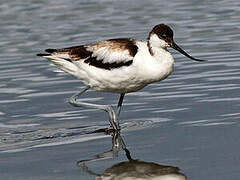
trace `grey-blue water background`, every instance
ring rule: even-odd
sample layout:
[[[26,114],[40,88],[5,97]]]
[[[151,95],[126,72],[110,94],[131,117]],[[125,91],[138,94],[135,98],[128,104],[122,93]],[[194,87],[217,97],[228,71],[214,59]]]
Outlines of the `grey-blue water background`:
[[[83,85],[77,79],[63,73],[56,73],[56,68],[49,65],[48,61],[35,56],[46,48],[59,48],[93,42],[100,40],[118,37],[131,37],[144,40],[153,26],[160,23],[166,23],[174,29],[176,42],[193,56],[209,60],[205,63],[194,62],[170,49],[175,59],[175,70],[173,74],[161,83],[152,84],[140,91],[126,96],[121,114],[121,125],[126,127],[122,134],[133,157],[144,161],[167,165],[178,166],[188,179],[195,180],[239,180],[240,170],[240,142],[239,138],[240,102],[240,4],[238,0],[224,0],[200,1],[196,0],[150,1],[128,1],[92,0],[88,1],[62,0],[40,1],[30,0],[7,1],[3,0],[0,4],[0,148],[0,179],[20,180],[37,179],[56,179],[60,180],[71,179],[94,179],[94,176],[84,172],[76,166],[76,162],[82,159],[87,159],[97,154],[111,149],[111,137],[100,133],[88,134],[92,129],[108,126],[106,113],[102,112],[71,107],[66,100],[74,93],[79,91]],[[124,153],[120,153],[117,157],[87,164],[90,169],[100,174],[106,169],[119,162],[126,161]],[[83,98],[92,102],[117,105],[118,95],[109,93],[96,93],[92,91]]]

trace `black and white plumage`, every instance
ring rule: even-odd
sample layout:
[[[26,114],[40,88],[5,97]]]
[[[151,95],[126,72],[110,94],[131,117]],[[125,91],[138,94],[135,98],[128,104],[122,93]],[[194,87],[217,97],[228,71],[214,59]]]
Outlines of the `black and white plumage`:
[[[127,38],[121,38],[117,39],[112,39],[91,44],[78,46],[67,48],[57,50],[55,49],[47,49],[46,52],[48,52],[54,55],[63,55],[63,57],[67,56],[68,57],[64,59],[71,61],[70,62],[82,60],[86,63],[90,65],[94,66],[98,68],[109,70],[123,66],[128,66],[133,62],[133,58],[137,52],[138,48],[135,44],[134,40]]]
[[[142,41],[126,38],[112,39],[90,44],[60,49],[46,49],[47,54],[39,54],[37,55],[48,59],[56,65],[62,70],[78,78],[89,88],[96,90],[116,93],[120,93],[121,97],[118,104],[118,115],[113,111],[111,110],[113,121],[117,121],[124,94],[137,91],[151,83],[160,81],[172,74],[174,61],[172,56],[166,48],[171,47],[193,60],[200,61],[204,61],[194,58],[189,55],[176,44],[173,39],[173,32],[170,27],[164,24],[160,24],[155,26],[149,34],[147,41]],[[77,106],[81,106],[80,104],[76,105],[76,98],[70,103]],[[94,106],[93,108],[101,109],[101,108]],[[106,108],[102,110],[109,111]]]

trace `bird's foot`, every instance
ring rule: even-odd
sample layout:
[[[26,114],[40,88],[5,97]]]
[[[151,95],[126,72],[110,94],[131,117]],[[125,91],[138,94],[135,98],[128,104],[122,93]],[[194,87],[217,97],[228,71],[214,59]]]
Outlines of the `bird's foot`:
[[[99,129],[93,132],[96,133],[105,133],[106,135],[110,135],[118,133],[120,133],[120,129],[117,129],[117,130],[111,127],[107,128]]]
[[[110,105],[106,105],[105,111],[108,112],[109,117],[109,121],[111,125],[111,127],[112,127],[114,131],[120,131],[120,128],[118,119],[119,119],[114,110],[112,106]]]
[[[110,128],[106,128],[105,130],[105,134],[109,135],[113,134],[121,132],[120,131],[120,129],[115,129],[111,127]]]

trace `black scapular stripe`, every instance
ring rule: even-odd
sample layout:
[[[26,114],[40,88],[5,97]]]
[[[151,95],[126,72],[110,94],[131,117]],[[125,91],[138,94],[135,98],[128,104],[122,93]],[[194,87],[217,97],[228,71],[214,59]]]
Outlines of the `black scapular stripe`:
[[[96,57],[91,57],[87,59],[84,62],[88,64],[96,67],[99,68],[107,70],[110,70],[115,68],[119,68],[124,66],[128,66],[132,64],[133,60],[132,60],[125,62],[115,63],[117,62],[109,63],[103,63],[103,60],[96,60]]]

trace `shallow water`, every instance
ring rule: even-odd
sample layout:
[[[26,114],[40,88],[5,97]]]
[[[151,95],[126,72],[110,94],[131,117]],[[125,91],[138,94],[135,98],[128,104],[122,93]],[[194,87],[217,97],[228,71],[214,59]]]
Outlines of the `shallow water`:
[[[240,58],[240,34],[240,4],[237,0],[231,1],[176,1],[112,1],[108,0],[100,1],[68,1],[58,0],[46,1],[21,0],[17,1],[3,1],[0,5],[0,46],[0,159],[0,171],[2,179],[93,179],[114,165],[128,160],[122,150],[113,158],[110,152],[106,158],[86,163],[87,168],[97,173],[92,175],[83,168],[76,165],[78,161],[90,159],[96,155],[111,150],[112,146],[111,136],[103,133],[96,133],[95,130],[108,127],[107,115],[103,112],[71,107],[67,102],[68,98],[84,86],[73,77],[63,73],[53,72],[57,70],[46,61],[34,55],[48,48],[58,48],[82,44],[115,37],[131,37],[144,40],[153,26],[160,23],[169,24],[174,30],[176,42],[193,56],[209,60],[205,63],[199,63],[191,61],[172,50],[175,60],[175,72],[162,82],[150,85],[139,92],[128,94],[125,98],[121,117],[122,135],[133,159],[138,159],[144,162],[153,162],[160,165],[176,166],[190,179],[199,180],[206,179],[217,180],[221,179],[238,180],[240,174],[239,170],[240,162],[239,153],[240,143],[239,139],[240,99]],[[119,95],[92,91],[83,97],[91,102],[116,105]]]

